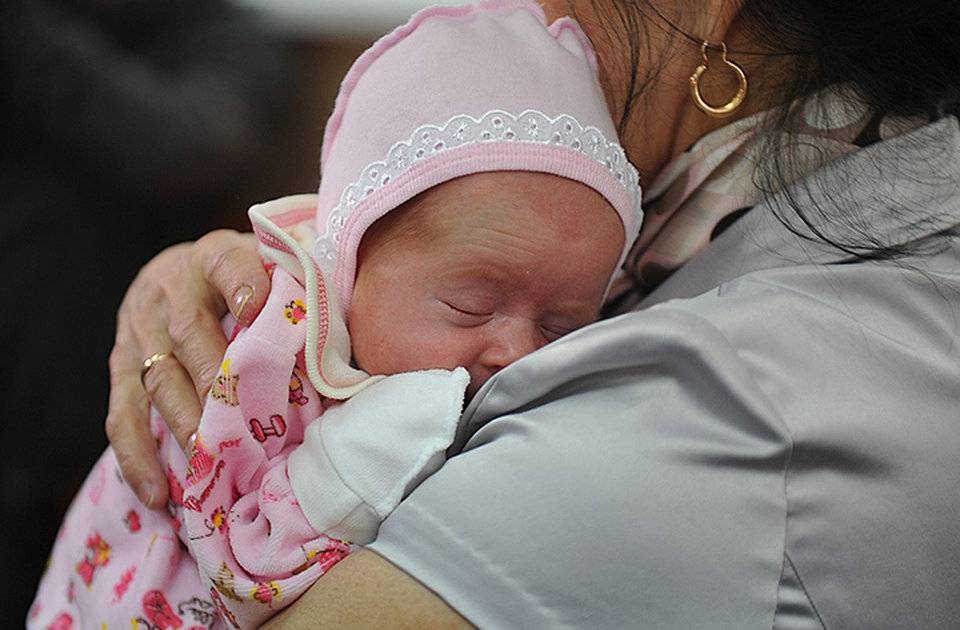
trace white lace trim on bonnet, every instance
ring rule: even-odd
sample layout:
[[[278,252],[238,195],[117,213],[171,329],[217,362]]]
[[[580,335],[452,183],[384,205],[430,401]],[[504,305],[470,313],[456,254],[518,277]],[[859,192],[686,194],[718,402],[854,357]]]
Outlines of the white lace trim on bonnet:
[[[341,234],[354,207],[364,198],[382,188],[420,162],[445,151],[472,145],[497,142],[525,143],[562,147],[593,160],[605,168],[626,188],[633,203],[636,225],[642,221],[641,196],[638,172],[626,157],[624,150],[617,142],[609,141],[597,127],[584,126],[571,115],[549,116],[541,111],[529,109],[517,115],[501,110],[493,110],[478,118],[468,115],[454,116],[441,125],[424,125],[416,129],[409,137],[394,144],[383,159],[367,165],[356,180],[343,189],[339,203],[328,215],[324,233],[317,237],[314,252],[315,259],[325,272],[333,274]]]

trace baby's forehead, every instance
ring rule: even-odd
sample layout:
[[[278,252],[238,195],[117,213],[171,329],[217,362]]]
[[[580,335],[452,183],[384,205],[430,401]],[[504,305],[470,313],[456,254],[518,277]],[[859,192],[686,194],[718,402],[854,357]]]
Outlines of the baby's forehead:
[[[551,174],[532,171],[494,171],[470,174],[440,183],[428,189],[389,212],[387,216],[396,215],[392,222],[395,229],[426,230],[436,237],[440,231],[447,233],[466,233],[487,221],[497,222],[522,223],[526,229],[534,230],[543,223],[571,211],[586,213],[608,212],[613,217],[619,217],[615,209],[600,193],[578,181]]]
[[[577,181],[538,172],[498,171],[470,175],[444,182],[425,191],[387,214],[371,230],[387,247],[394,246],[396,252],[412,249],[433,261],[449,261],[450,271],[464,275],[475,266],[479,270],[499,257],[516,258],[526,250],[533,256],[562,256],[552,244],[559,243],[568,248],[569,255],[589,255],[610,250],[619,252],[623,244],[623,231],[619,215],[604,197],[591,188]]]

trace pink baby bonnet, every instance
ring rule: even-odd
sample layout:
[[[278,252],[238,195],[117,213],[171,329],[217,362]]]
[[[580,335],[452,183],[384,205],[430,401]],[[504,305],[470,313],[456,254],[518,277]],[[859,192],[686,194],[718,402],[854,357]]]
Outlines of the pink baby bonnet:
[[[573,19],[562,18],[549,25],[541,8],[534,0],[488,0],[457,7],[431,7],[418,12],[405,24],[379,40],[357,60],[345,78],[324,136],[317,220],[317,240],[314,255],[321,268],[331,274],[344,310],[349,307],[361,237],[373,222],[416,195],[443,182],[472,173],[512,170],[550,173],[584,183],[603,195],[618,212],[625,230],[624,253],[634,240],[641,221],[639,177],[620,146],[597,77],[596,59],[588,39]]]

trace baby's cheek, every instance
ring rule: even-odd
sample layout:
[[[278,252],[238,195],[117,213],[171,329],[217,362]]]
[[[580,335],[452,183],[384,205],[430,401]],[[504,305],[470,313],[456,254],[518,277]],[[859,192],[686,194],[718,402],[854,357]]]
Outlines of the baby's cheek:
[[[462,364],[458,350],[464,347],[458,341],[440,330],[425,330],[421,328],[412,330],[396,327],[391,332],[377,331],[372,334],[355,336],[353,345],[355,361],[358,367],[371,374],[386,375],[436,368],[452,369]]]
[[[400,352],[396,346],[396,334],[386,323],[372,319],[354,318],[350,333],[354,361],[359,368],[373,375],[397,373],[394,365]]]
[[[463,329],[449,328],[441,325],[422,328],[414,331],[401,342],[403,347],[399,359],[403,366],[403,371],[409,371],[439,368],[452,369],[460,366],[469,367],[471,342],[468,334],[464,334]]]

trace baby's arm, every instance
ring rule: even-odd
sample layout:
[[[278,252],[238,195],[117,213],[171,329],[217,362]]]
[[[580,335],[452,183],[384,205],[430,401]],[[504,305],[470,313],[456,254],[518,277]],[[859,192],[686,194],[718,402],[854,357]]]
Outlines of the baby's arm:
[[[302,363],[305,323],[301,286],[286,273],[278,269],[273,276],[273,287],[262,312],[248,329],[241,330],[230,344],[209,395],[186,471],[179,471],[170,493],[184,524],[183,536],[215,601],[228,619],[244,627],[259,624],[302,593],[315,579],[351,550],[348,544],[316,532],[300,511],[286,475],[287,456],[302,441],[305,427],[323,412],[323,404],[304,372]]]
[[[182,486],[170,492],[180,507],[187,540],[210,593],[226,618],[241,628],[260,624],[301,595],[311,584],[358,545],[374,539],[380,522],[415,485],[442,465],[445,451],[453,441],[469,377],[465,370],[434,370],[393,375],[375,383],[341,404],[321,399],[297,361],[302,361],[303,331],[302,287],[291,276],[277,268],[266,306],[250,328],[240,331],[227,349],[225,360],[211,390]]]
[[[469,378],[466,369],[458,368],[453,371],[438,369],[395,374],[367,387],[345,402],[328,410],[322,420],[307,427],[303,444],[291,453],[287,468],[292,488],[307,519],[319,531],[360,544],[370,543],[376,536],[380,523],[411,490],[443,464],[446,450],[454,440]]]

